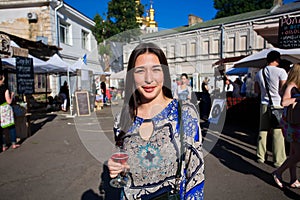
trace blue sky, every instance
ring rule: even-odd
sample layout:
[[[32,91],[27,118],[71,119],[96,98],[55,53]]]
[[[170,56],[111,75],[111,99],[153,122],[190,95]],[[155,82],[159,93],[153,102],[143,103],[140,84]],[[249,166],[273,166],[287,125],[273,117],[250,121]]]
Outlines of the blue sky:
[[[216,11],[213,6],[213,0],[159,0],[152,0],[155,11],[155,19],[160,29],[164,29],[173,28],[186,25],[188,24],[188,15],[192,14],[202,18],[205,21],[210,20],[215,17]],[[65,2],[90,18],[93,19],[96,13],[99,13],[102,17],[107,11],[107,5],[110,0],[65,0]],[[141,0],[141,4],[145,5],[145,9],[149,9],[150,5],[150,0]],[[284,4],[285,3],[293,2],[295,0],[284,0]]]

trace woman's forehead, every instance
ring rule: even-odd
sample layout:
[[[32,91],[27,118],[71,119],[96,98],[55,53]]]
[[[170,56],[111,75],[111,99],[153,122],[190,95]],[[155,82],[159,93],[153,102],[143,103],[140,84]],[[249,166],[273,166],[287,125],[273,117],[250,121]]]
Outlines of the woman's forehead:
[[[160,63],[158,56],[152,53],[144,53],[146,54],[142,54],[138,56],[135,62],[135,66],[139,66],[139,65],[147,63],[150,64],[148,63],[153,63],[157,64]]]

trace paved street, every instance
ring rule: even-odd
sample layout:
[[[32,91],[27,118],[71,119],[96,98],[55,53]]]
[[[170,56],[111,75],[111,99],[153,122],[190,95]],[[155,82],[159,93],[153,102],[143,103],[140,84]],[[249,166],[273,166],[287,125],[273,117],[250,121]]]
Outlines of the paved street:
[[[111,151],[109,147],[113,142],[112,124],[113,120],[111,107],[107,107],[88,117],[69,118],[62,112],[44,115],[34,116],[32,123],[33,135],[25,140],[20,148],[0,153],[0,200],[53,200],[67,199],[74,200],[78,199],[85,200],[99,200],[104,199],[104,195],[99,191],[100,182],[104,183],[101,191],[106,190],[106,199],[117,200],[117,191],[107,186],[107,172],[104,164],[106,156],[110,155]],[[254,161],[256,137],[255,131],[244,130],[235,126],[224,126],[222,133],[214,132],[208,132],[204,143],[206,149],[213,148],[205,157],[206,168],[205,172],[206,176],[205,195],[207,200],[216,200],[220,199],[241,200],[263,199],[265,200],[300,199],[300,189],[290,189],[280,190],[274,184],[270,174],[274,169],[270,162],[259,164]],[[288,181],[288,173],[284,173],[284,180]],[[298,175],[300,178],[300,169],[298,164]],[[268,161],[272,159],[269,151]]]

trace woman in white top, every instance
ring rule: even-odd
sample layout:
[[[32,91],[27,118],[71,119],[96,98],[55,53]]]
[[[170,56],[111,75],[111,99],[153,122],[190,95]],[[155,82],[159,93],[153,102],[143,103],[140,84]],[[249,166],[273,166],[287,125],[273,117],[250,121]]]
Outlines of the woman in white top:
[[[181,100],[191,100],[192,89],[191,88],[188,84],[189,83],[188,76],[186,73],[182,73],[184,74],[181,74],[181,85],[178,86],[174,95],[174,98]]]

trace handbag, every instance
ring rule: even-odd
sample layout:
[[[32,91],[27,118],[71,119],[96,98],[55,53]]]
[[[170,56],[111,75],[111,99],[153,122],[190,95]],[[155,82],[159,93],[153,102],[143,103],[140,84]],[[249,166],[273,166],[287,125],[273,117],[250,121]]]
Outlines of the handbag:
[[[175,186],[175,187],[174,191],[168,191],[161,194],[153,198],[150,199],[153,200],[180,200],[180,179],[182,164],[182,162],[185,156],[184,153],[184,147],[183,136],[183,132],[181,116],[181,99],[178,103],[178,113],[179,127],[180,141],[181,145],[180,150],[180,155],[177,169],[175,177],[176,177]]]
[[[268,94],[269,99],[269,103],[267,109],[267,113],[268,113],[272,128],[280,128],[280,121],[282,117],[284,109],[282,108],[284,107],[275,107],[273,104],[271,96],[269,91],[269,87],[268,83],[266,79],[265,71],[265,67],[262,72],[265,84],[267,94]]]
[[[11,105],[10,105],[6,102],[0,105],[1,121],[0,119],[1,127],[3,128],[7,128],[14,125],[15,124],[14,121],[14,113],[12,108]]]

